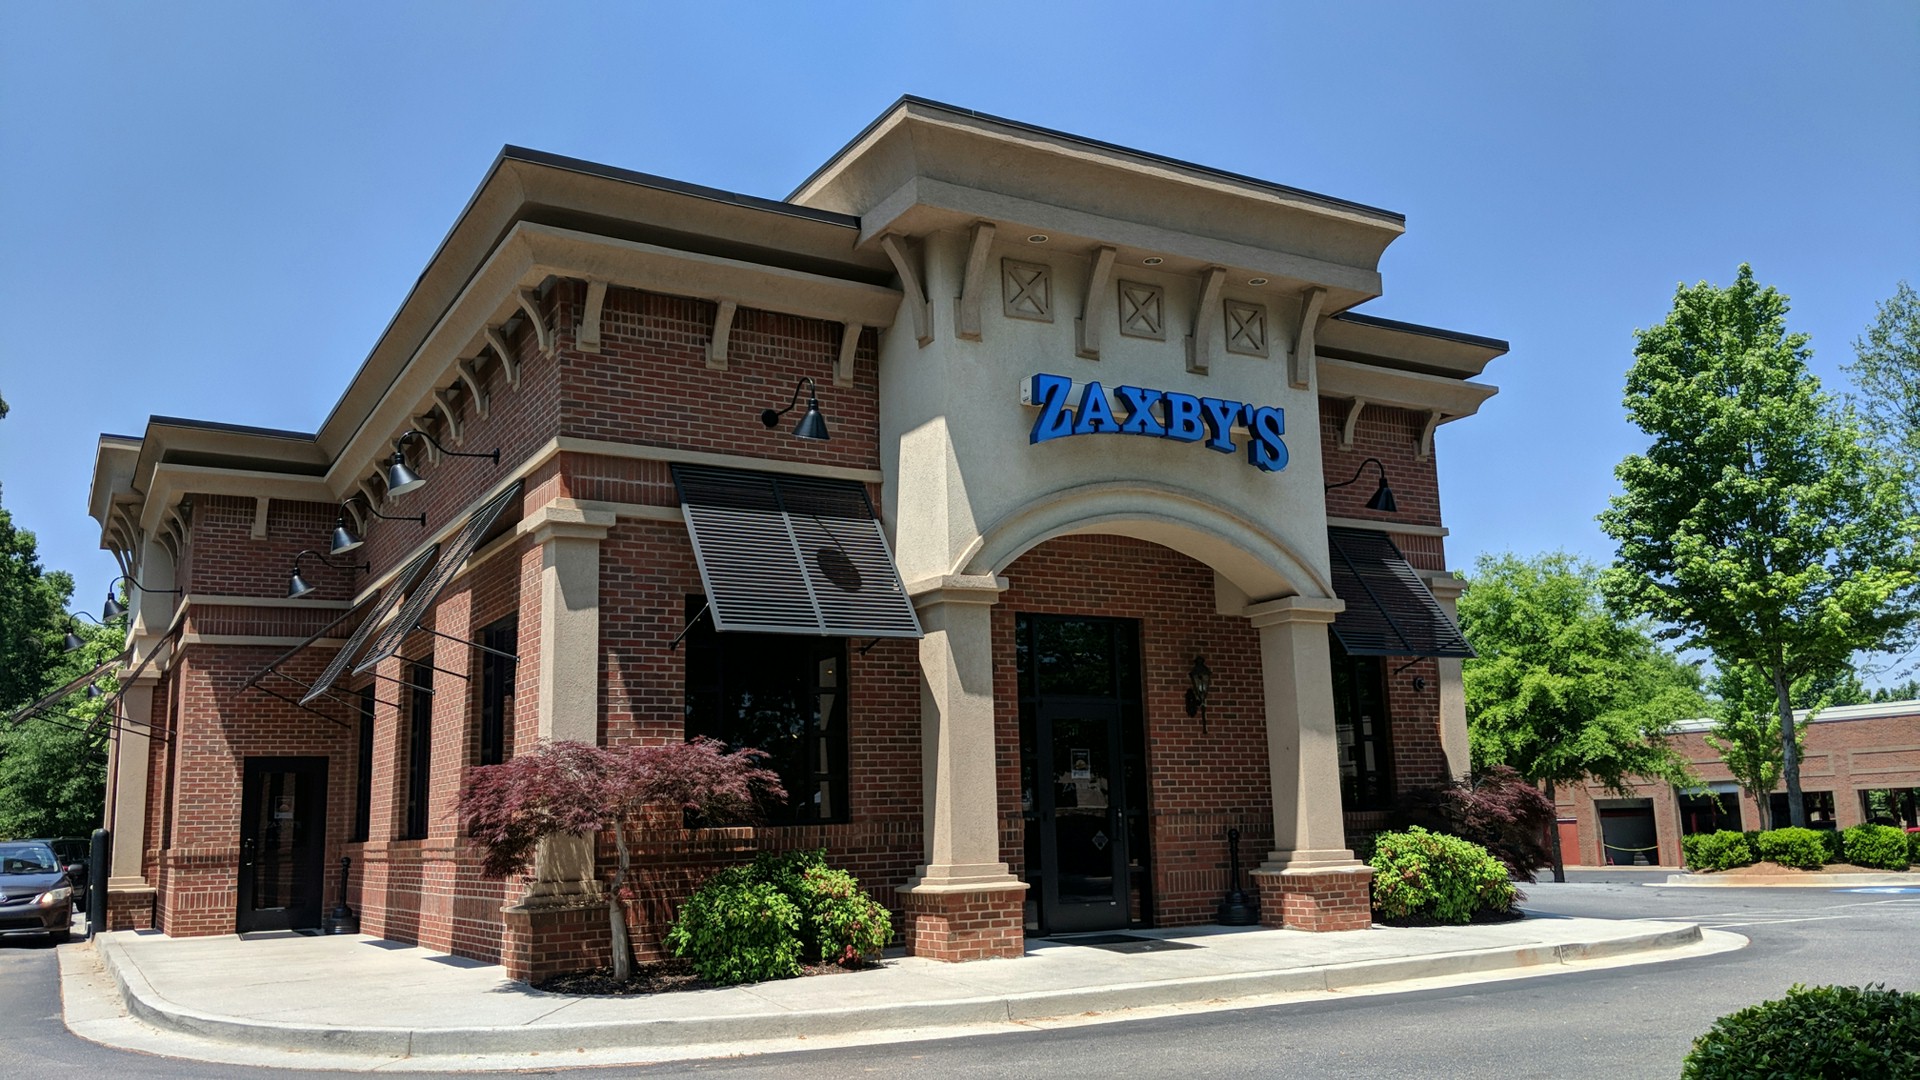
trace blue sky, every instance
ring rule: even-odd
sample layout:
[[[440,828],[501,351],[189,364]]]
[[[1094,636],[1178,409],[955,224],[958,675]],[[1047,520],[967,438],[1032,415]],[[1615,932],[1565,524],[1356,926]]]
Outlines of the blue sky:
[[[1613,488],[1612,465],[1644,443],[1618,405],[1634,329],[1662,319],[1678,282],[1729,281],[1742,260],[1793,298],[1792,326],[1813,336],[1816,371],[1837,389],[1853,342],[1902,278],[1920,284],[1920,12],[1916,3],[1470,4],[958,4],[198,3],[101,5],[70,2],[0,5],[0,284],[13,315],[0,342],[0,388],[13,412],[0,426],[0,485],[17,521],[39,533],[43,560],[80,580],[77,606],[94,610],[113,570],[84,504],[97,433],[140,433],[153,413],[312,431],[328,411],[502,145],[512,143],[754,194],[783,195],[901,93],[910,93],[1397,210],[1409,226],[1381,263],[1387,294],[1366,311],[1511,340],[1486,377],[1503,390],[1477,417],[1441,429],[1439,447],[1451,562],[1465,568],[1480,551],[1564,548],[1603,561],[1612,550],[1592,520]]]

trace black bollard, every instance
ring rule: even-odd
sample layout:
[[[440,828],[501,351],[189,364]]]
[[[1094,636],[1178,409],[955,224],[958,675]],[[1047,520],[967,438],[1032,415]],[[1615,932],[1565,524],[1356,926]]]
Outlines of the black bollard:
[[[340,861],[341,880],[339,901],[337,905],[323,917],[321,929],[324,934],[332,935],[341,934],[358,934],[359,928],[357,916],[347,904],[350,858],[343,856]]]
[[[1231,880],[1230,887],[1218,908],[1216,920],[1219,924],[1231,926],[1247,926],[1257,924],[1258,918],[1240,885],[1239,829],[1231,827],[1227,833],[1230,852]]]

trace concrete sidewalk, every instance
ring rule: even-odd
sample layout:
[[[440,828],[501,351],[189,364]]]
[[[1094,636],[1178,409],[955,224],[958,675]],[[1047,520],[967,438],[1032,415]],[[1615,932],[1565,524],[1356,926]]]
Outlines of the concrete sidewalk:
[[[500,968],[362,936],[315,938],[287,935],[177,939],[146,932],[115,932],[60,950],[68,1027],[84,1038],[125,1049],[235,1064],[344,1069],[467,1070],[617,1064],[946,1036],[1123,1018],[1181,1009],[1240,1007],[1350,993],[1547,974],[1575,967],[1650,962],[1739,948],[1745,939],[1683,923],[1533,917],[1513,923],[1471,927],[1376,929],[1351,934],[1205,927],[1139,932],[1129,952],[1061,941],[1032,941],[1024,958],[947,964],[910,957],[890,959],[879,969],[726,988],[625,998],[580,998],[542,992],[505,979]]]

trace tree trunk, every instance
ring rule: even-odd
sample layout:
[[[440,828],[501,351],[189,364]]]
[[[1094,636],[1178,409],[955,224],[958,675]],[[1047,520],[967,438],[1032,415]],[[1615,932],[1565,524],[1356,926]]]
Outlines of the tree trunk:
[[[1550,780],[1545,782],[1545,793],[1548,802],[1554,806],[1553,819],[1551,829],[1552,872],[1554,882],[1562,883],[1566,882],[1561,837],[1558,819],[1558,813],[1554,782]]]
[[[614,980],[623,982],[632,976],[633,957],[622,897],[630,863],[624,821],[616,818],[614,826],[618,857],[613,885],[608,896],[610,927],[611,963]]]
[[[1777,665],[1769,672],[1775,689],[1783,757],[1783,775],[1786,786],[1790,825],[1801,828],[1807,827],[1807,818],[1801,788],[1793,714],[1790,697],[1790,687],[1782,667]]]

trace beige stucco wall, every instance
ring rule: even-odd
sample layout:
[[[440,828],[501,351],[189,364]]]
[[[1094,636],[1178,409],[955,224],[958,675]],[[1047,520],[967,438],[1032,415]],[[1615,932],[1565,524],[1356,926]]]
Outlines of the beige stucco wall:
[[[1256,289],[1228,287],[1222,296],[1268,303],[1269,358],[1228,354],[1216,330],[1207,375],[1187,371],[1185,337],[1190,333],[1201,282],[1190,275],[1156,274],[1145,266],[1115,267],[1114,278],[1162,284],[1166,291],[1166,341],[1120,336],[1110,300],[1105,306],[1100,361],[1077,357],[1074,321],[1082,309],[1090,258],[1018,239],[995,244],[984,281],[980,341],[959,340],[953,330],[970,237],[958,230],[931,234],[911,252],[923,269],[933,316],[933,341],[922,348],[902,317],[882,339],[880,382],[885,518],[895,526],[896,554],[905,582],[945,575],[996,573],[1032,545],[1058,534],[1093,531],[1138,536],[1187,552],[1212,566],[1255,601],[1291,594],[1329,595],[1316,391],[1287,388],[1286,358],[1298,309]],[[1243,448],[1230,456],[1195,444],[1130,435],[1078,436],[1029,444],[1036,411],[1019,403],[1022,381],[1039,372],[1101,382],[1108,389],[1125,384],[1283,407],[1290,464],[1271,474],[1248,465]],[[1011,318],[1003,314],[1001,259],[1046,263],[1053,269],[1053,322]]]

